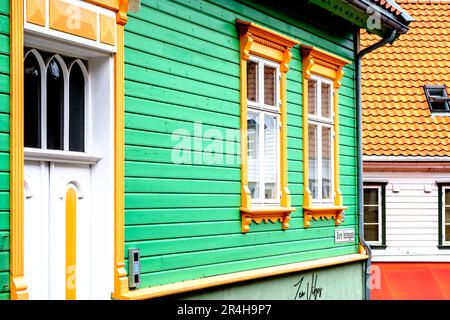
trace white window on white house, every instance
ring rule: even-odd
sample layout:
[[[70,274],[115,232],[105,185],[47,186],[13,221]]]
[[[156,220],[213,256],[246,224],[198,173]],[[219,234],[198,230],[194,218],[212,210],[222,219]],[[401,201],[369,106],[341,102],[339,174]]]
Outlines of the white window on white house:
[[[25,55],[24,64],[24,145],[27,148],[68,151],[85,152],[86,120],[86,107],[87,95],[86,90],[88,73],[86,63],[82,60],[28,48]]]
[[[279,204],[280,200],[280,127],[280,112],[279,85],[280,73],[278,64],[256,57],[251,57],[247,63],[247,113],[248,147],[248,184],[251,194],[253,204]]]
[[[364,186],[364,233],[365,239],[369,244],[376,245],[383,245],[383,236],[382,215],[383,209],[382,186]]]
[[[448,246],[446,245],[450,245],[450,187],[444,187],[443,190],[443,198],[442,215],[443,213],[442,222],[443,220],[442,227],[442,237],[443,239],[442,244]]]
[[[317,77],[312,77],[308,82],[308,123],[309,185],[314,204],[329,204],[333,202],[334,196],[333,179],[334,131],[333,98],[333,87],[331,81]]]

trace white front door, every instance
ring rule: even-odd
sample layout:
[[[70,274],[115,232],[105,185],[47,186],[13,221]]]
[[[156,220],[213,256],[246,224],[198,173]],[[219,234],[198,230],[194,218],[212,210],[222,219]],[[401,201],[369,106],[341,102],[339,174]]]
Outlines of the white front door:
[[[90,184],[91,170],[89,165],[81,165],[39,161],[26,161],[25,166],[25,266],[25,273],[29,287],[30,299],[90,299],[90,236],[91,232],[90,217]],[[73,192],[74,197],[70,197],[69,192]]]

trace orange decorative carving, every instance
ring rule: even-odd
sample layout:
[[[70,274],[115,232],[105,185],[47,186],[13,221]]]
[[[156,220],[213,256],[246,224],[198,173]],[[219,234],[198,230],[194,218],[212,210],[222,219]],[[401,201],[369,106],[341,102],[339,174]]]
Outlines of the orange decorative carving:
[[[273,223],[280,222],[282,225],[282,229],[285,230],[289,228],[290,214],[295,210],[294,208],[278,207],[279,206],[271,208],[272,207],[256,208],[241,208],[242,218],[242,233],[250,232],[250,223],[254,222],[259,225],[261,222],[268,223],[269,221]]]

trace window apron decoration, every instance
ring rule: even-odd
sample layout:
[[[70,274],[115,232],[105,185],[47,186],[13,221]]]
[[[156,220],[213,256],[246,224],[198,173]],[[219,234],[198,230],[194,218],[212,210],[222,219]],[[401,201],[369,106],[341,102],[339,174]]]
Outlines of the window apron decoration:
[[[15,1],[11,2],[12,27],[11,42],[11,81],[11,175],[16,178],[11,183],[11,210],[14,214],[11,220],[11,299],[110,299],[112,294],[121,294],[126,286],[126,276],[123,260],[123,31],[129,1],[89,1],[65,0]]]

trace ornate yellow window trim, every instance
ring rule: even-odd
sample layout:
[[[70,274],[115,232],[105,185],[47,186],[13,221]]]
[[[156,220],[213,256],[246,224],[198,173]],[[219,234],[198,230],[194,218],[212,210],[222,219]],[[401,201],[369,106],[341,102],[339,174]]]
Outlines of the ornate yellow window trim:
[[[304,190],[304,204],[303,208],[304,216],[304,228],[311,227],[311,220],[325,219],[330,220],[331,218],[335,219],[335,224],[338,225],[342,222],[343,212],[348,208],[343,205],[342,193],[340,189],[339,152],[339,96],[338,91],[341,85],[341,80],[344,74],[343,67],[351,62],[349,61],[314,47],[302,45],[301,48],[303,67],[303,146]],[[308,119],[308,82],[312,75],[316,75],[328,79],[332,81],[334,90],[333,101],[334,125],[333,129],[334,133],[334,140],[333,151],[334,157],[333,161],[334,197],[333,205],[320,206],[313,203],[311,190],[309,188],[309,180]]]
[[[237,19],[236,22],[240,40],[240,79],[241,131],[241,194],[242,198],[241,205],[242,232],[245,233],[249,231],[251,222],[257,223],[270,221],[273,223],[278,221],[282,223],[282,229],[286,229],[289,227],[290,215],[295,209],[291,207],[291,197],[288,189],[287,168],[287,133],[286,88],[286,74],[289,68],[289,63],[292,57],[291,48],[299,43],[299,42],[260,26],[253,23]],[[279,206],[256,207],[252,207],[252,202],[250,190],[248,186],[248,156],[247,121],[247,62],[251,55],[267,59],[280,64],[280,71],[281,75],[279,92],[281,104],[280,109],[280,120],[281,124],[280,139],[280,176],[281,200]]]
[[[28,299],[27,285],[24,279],[24,135],[23,121],[24,113],[24,84],[23,80],[24,68],[23,64],[24,42],[24,1],[10,0],[10,88],[10,236],[10,285],[11,299],[18,300]],[[117,42],[117,52],[114,56],[115,62],[114,80],[115,84],[115,134],[114,169],[115,180],[114,193],[115,200],[114,207],[115,227],[114,238],[114,295],[118,296],[128,293],[128,282],[124,259],[124,27],[127,21],[128,0],[88,1],[115,11],[117,28],[116,34]]]

